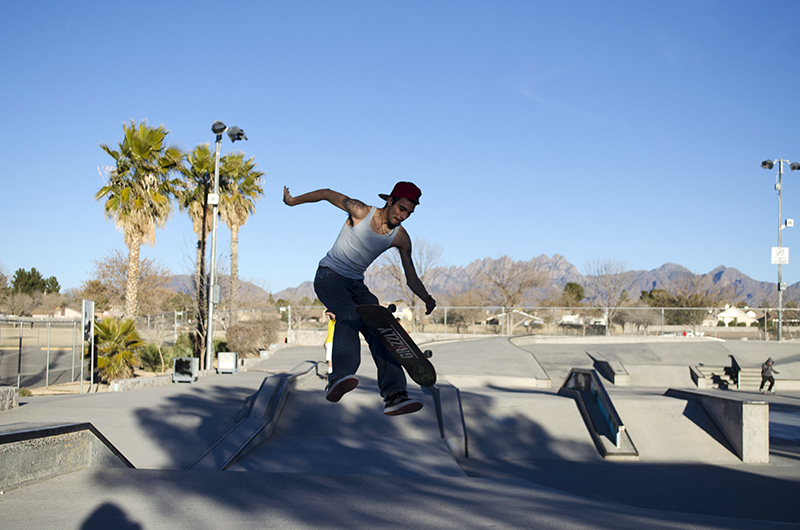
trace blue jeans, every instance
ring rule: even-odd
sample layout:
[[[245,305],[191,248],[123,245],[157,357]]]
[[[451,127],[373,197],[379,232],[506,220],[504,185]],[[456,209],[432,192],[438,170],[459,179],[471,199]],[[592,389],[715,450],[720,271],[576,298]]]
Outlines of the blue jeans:
[[[376,366],[380,395],[384,398],[394,393],[406,390],[406,379],[402,368],[395,358],[388,352],[379,339],[361,319],[355,309],[357,305],[379,303],[377,297],[370,292],[363,281],[347,278],[326,267],[319,267],[314,282],[315,291],[319,299],[335,317],[336,321],[333,340],[333,352],[332,356],[333,370],[329,377],[329,381],[335,381],[345,376],[355,374],[360,364],[361,350],[359,332],[363,335],[369,347]]]

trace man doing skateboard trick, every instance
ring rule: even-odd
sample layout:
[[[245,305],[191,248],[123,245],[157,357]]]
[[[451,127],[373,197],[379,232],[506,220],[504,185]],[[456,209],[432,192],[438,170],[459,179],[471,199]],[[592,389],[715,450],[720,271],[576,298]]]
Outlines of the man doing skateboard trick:
[[[423,403],[407,395],[405,373],[400,365],[361,319],[356,311],[358,305],[379,303],[377,297],[371,293],[364,283],[364,272],[376,258],[391,247],[398,248],[408,287],[426,304],[426,314],[430,314],[437,304],[417,275],[412,259],[411,239],[401,224],[412,214],[419,203],[421,192],[417,186],[409,182],[398,182],[389,195],[378,194],[387,203],[379,209],[329,189],[321,189],[295,197],[284,187],[284,203],[291,206],[324,200],[346,212],[348,216],[340,233],[332,248],[320,262],[314,282],[315,291],[319,299],[337,318],[333,342],[333,368],[326,391],[326,400],[337,403],[344,394],[356,388],[358,381],[355,375],[360,363],[360,347],[359,332],[363,335],[368,344],[377,368],[378,385],[385,404],[384,414],[397,415],[419,411]]]

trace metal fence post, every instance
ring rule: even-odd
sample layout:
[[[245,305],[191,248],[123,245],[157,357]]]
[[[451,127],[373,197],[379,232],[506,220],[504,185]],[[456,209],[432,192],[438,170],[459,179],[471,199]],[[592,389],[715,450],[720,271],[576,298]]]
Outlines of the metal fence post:
[[[46,385],[44,386],[49,386],[49,380],[50,358],[51,334],[51,323],[49,320],[48,323],[47,348],[46,365]]]
[[[19,339],[18,362],[17,385],[17,389],[19,392],[21,380],[21,360],[23,341],[23,322],[19,321],[20,332]]]
[[[72,369],[70,382],[74,382],[75,376],[75,365],[76,343],[76,330],[77,322],[73,321],[73,329],[72,352]]]

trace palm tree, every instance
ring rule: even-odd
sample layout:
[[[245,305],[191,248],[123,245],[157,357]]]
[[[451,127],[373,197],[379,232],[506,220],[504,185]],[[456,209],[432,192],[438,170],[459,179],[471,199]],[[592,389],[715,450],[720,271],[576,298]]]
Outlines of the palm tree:
[[[182,159],[182,152],[175,146],[166,146],[165,141],[168,132],[163,126],[149,127],[144,120],[138,124],[131,120],[130,126],[123,124],[124,138],[116,150],[103,143],[100,147],[115,159],[116,166],[109,173],[108,182],[95,194],[95,201],[105,198],[104,211],[106,218],[114,218],[117,226],[124,234],[125,243],[129,250],[127,272],[125,314],[126,318],[135,318],[138,312],[139,258],[141,245],[145,242],[155,246],[155,228],[164,226],[172,210],[171,200],[179,181],[169,178]]]
[[[231,153],[225,156],[221,171],[225,176],[225,185],[221,193],[219,210],[222,219],[231,231],[231,273],[230,280],[231,300],[230,304],[231,314],[235,317],[238,306],[238,236],[240,228],[245,224],[250,214],[255,213],[255,203],[265,191],[261,186],[261,177],[265,174],[255,169],[256,165],[252,157],[245,162],[243,153]]]
[[[214,165],[214,157],[211,152],[208,144],[201,144],[185,156],[188,166],[183,165],[179,168],[185,179],[183,187],[178,197],[178,202],[180,210],[188,213],[193,223],[193,230],[197,236],[197,250],[195,280],[195,287],[198,317],[197,322],[197,329],[194,336],[195,353],[199,354],[204,351],[204,343],[206,319],[205,257],[206,251],[206,241],[212,225],[212,208],[208,203],[208,196],[213,185]]]
[[[133,367],[139,363],[137,349],[145,345],[144,344],[135,328],[135,323],[133,319],[120,320],[113,318],[106,318],[101,322],[95,323],[95,331],[97,354],[97,367],[102,377],[107,381],[124,378],[133,377]]]

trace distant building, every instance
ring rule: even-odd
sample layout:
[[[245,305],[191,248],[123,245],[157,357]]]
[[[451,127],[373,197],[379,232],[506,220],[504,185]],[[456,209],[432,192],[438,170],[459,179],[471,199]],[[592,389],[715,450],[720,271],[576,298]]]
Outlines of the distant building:
[[[726,305],[725,309],[716,313],[716,325],[734,326],[743,323],[747,326],[757,325],[759,316],[757,312],[748,307],[740,308],[734,306]],[[702,327],[715,327],[714,315],[712,312],[702,323]]]

